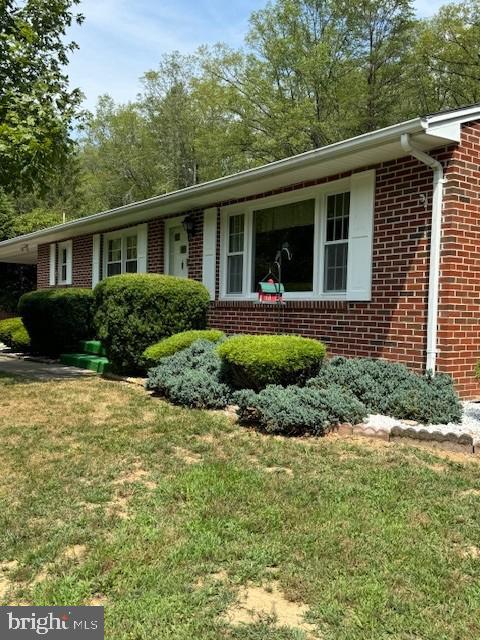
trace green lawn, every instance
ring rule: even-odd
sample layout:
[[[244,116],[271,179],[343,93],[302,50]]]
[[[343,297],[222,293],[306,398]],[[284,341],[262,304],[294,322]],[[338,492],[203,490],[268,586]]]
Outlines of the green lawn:
[[[49,383],[22,382],[0,377],[0,593],[4,604],[104,604],[108,639],[228,640],[375,639],[471,639],[480,637],[480,466],[471,458],[438,456],[426,450],[359,439],[290,440],[261,435],[230,423],[222,414],[185,411],[148,397],[140,388],[91,378]],[[277,616],[266,611],[275,598]]]

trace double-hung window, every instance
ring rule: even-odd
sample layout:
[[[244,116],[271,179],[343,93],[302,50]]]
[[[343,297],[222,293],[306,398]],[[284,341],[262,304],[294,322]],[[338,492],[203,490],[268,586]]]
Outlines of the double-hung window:
[[[326,211],[326,237],[324,251],[324,292],[346,292],[347,280],[348,242],[349,232],[350,204],[350,192],[346,192],[327,196]]]
[[[72,241],[67,241],[58,244],[58,271],[57,280],[59,285],[68,285],[72,284]]]
[[[119,232],[107,235],[105,239],[105,274],[107,277],[124,273],[137,273],[138,269],[138,233],[130,229],[123,232]]]
[[[243,292],[244,274],[244,260],[245,238],[245,214],[231,215],[228,220],[227,260],[227,285],[226,289],[228,294],[240,294]]]

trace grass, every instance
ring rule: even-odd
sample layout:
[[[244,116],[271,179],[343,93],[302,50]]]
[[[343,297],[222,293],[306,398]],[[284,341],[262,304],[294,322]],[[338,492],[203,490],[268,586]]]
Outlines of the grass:
[[[344,640],[387,639],[459,639],[480,637],[480,464],[459,455],[450,457],[402,445],[351,439],[293,440],[261,435],[229,423],[223,415],[182,410],[148,397],[140,388],[91,378],[38,383],[0,376],[0,590],[4,604],[104,604],[107,639],[218,640],[301,640],[307,638]],[[251,624],[235,625],[227,614],[242,588],[264,586],[267,594],[273,583],[287,599],[308,607],[308,630],[279,625],[274,616],[257,618]]]

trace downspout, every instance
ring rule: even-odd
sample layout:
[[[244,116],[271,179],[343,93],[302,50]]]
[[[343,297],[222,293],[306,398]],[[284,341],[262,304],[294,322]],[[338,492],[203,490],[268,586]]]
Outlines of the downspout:
[[[443,168],[440,162],[421,150],[415,147],[410,138],[410,134],[401,134],[401,145],[404,150],[433,170],[433,194],[430,251],[429,280],[427,328],[427,346],[426,369],[434,374],[436,369],[439,289],[441,236],[441,232],[443,201],[443,186],[445,182]]]

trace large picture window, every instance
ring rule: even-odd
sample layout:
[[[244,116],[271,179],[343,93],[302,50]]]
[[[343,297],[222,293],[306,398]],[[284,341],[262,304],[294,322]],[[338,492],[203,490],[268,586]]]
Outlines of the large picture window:
[[[280,279],[285,289],[285,300],[371,300],[375,190],[375,171],[368,170],[351,176],[294,192],[268,196],[264,199],[227,206],[222,211],[221,228],[220,297],[233,300],[257,300],[259,283],[271,273],[275,278],[278,274],[275,264],[278,254],[282,255]]]
[[[281,278],[287,292],[311,292],[313,288],[314,264],[314,243],[315,199],[264,209],[253,211],[253,246],[252,291],[256,292],[259,281],[266,276],[277,255],[283,249],[287,249],[291,256],[291,260],[287,259],[287,251],[283,254]]]

